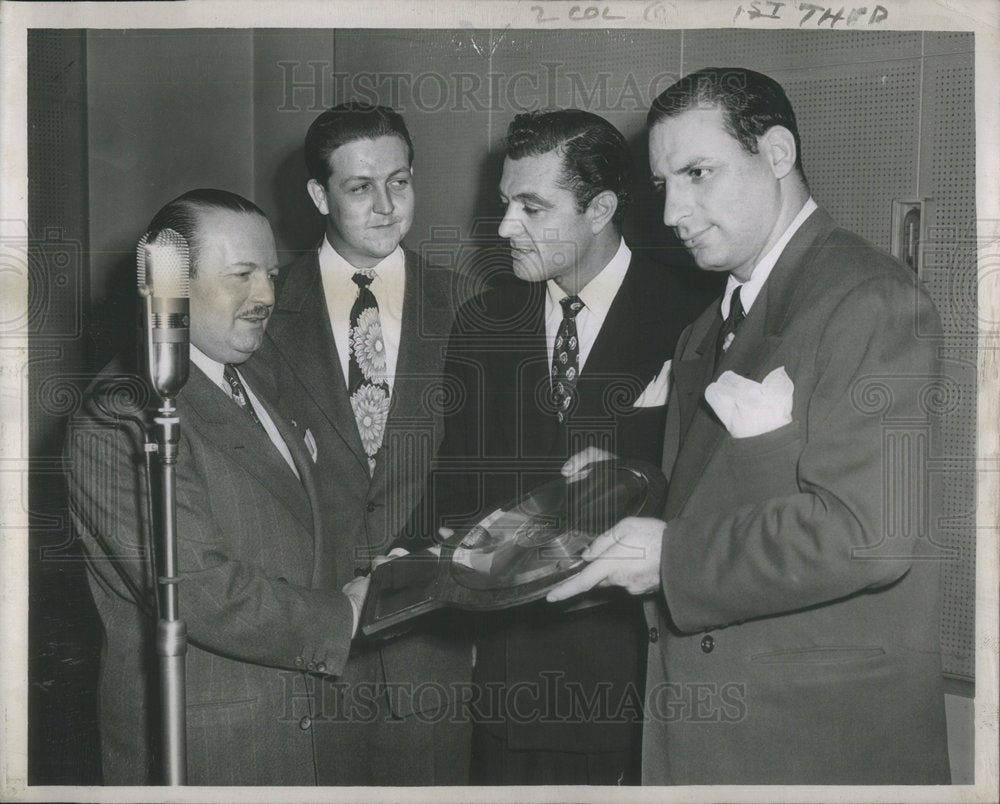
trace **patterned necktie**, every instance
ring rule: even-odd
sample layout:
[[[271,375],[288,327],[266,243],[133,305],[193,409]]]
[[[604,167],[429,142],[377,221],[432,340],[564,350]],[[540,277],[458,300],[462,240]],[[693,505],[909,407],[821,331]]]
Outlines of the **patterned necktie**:
[[[585,305],[578,296],[568,296],[560,300],[563,311],[563,319],[557,332],[554,344],[551,376],[553,398],[559,423],[566,423],[579,370],[579,347],[576,322],[576,316]]]
[[[254,422],[259,426],[263,427],[255,411],[244,386],[235,368],[232,364],[225,364],[223,376],[230,388],[232,398],[240,408],[247,412]]]
[[[716,346],[716,365],[721,360],[722,356],[730,347],[742,322],[746,316],[740,297],[741,286],[737,286],[731,295],[729,313],[720,331]]]
[[[358,295],[350,313],[349,358],[348,382],[351,403],[365,452],[368,457],[370,473],[374,474],[375,456],[383,442],[390,398],[386,375],[387,369],[386,354],[377,301],[369,286],[374,278],[374,272],[356,272],[352,278],[359,288]]]

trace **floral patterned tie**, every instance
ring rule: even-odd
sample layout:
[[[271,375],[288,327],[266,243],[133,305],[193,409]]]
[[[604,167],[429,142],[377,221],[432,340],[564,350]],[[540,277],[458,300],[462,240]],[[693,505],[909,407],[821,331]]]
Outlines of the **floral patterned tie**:
[[[369,286],[375,277],[373,271],[358,271],[352,278],[359,288],[358,295],[350,313],[349,357],[349,372],[348,383],[351,403],[364,449],[368,459],[370,472],[374,474],[376,454],[382,445],[390,401],[387,379],[386,353],[377,301]]]
[[[557,332],[554,344],[552,366],[552,392],[558,421],[563,424],[568,417],[579,369],[579,347],[576,323],[576,316],[585,305],[579,297],[574,295],[559,300],[563,310],[563,319]]]

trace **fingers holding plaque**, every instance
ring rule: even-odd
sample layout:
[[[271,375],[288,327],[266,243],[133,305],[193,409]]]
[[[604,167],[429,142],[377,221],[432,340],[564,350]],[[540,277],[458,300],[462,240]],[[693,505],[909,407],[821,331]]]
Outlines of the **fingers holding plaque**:
[[[610,460],[590,465],[590,471],[573,479],[559,478],[492,512],[471,528],[450,538],[438,558],[416,554],[397,559],[375,570],[362,623],[364,633],[371,636],[423,613],[444,606],[470,610],[504,609],[539,599],[556,584],[580,571],[585,564],[580,555],[595,538],[626,516],[659,515],[665,497],[666,482],[660,470],[651,464]],[[404,571],[410,562],[420,562],[410,571]]]
[[[652,466],[605,461],[594,465],[586,476],[572,482],[561,479],[542,485],[511,505],[496,510],[467,532],[455,550],[451,562],[451,573],[456,582],[466,588],[530,592],[522,587],[542,581],[552,583],[583,567],[581,554],[594,538],[620,520],[662,502],[662,493],[656,485],[657,475],[662,485],[662,476]],[[515,593],[511,604],[522,602]],[[474,599],[466,602],[478,608]]]

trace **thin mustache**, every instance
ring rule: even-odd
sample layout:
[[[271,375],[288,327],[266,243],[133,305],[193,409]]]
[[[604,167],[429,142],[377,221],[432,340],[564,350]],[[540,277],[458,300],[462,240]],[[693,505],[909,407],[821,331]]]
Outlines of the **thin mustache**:
[[[271,307],[262,305],[259,305],[251,309],[240,314],[239,318],[260,318],[269,316],[271,311]]]

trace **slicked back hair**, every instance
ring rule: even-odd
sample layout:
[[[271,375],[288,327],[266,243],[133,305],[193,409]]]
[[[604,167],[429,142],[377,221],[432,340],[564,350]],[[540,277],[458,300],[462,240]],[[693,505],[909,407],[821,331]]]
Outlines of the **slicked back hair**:
[[[195,275],[201,243],[200,221],[199,212],[217,210],[259,215],[266,220],[264,212],[254,203],[239,195],[225,190],[213,189],[195,189],[185,193],[169,202],[156,213],[150,222],[146,232],[148,239],[153,240],[160,231],[170,228],[176,231],[187,240],[191,258],[191,275]]]
[[[401,115],[388,107],[367,104],[357,101],[349,101],[328,109],[312,122],[305,139],[304,152],[307,169],[310,177],[326,188],[330,175],[330,156],[340,146],[362,139],[375,139],[385,136],[398,136],[407,146],[409,164],[413,161],[414,151],[409,132]]]
[[[768,76],[745,68],[725,67],[709,67],[685,76],[661,93],[653,102],[647,116],[647,126],[651,129],[659,122],[693,109],[721,108],[726,129],[748,153],[759,153],[758,140],[769,128],[778,125],[791,131],[796,149],[795,167],[803,181],[805,176],[802,164],[801,143],[793,109],[781,85]]]
[[[583,212],[599,193],[609,190],[617,194],[618,206],[612,220],[619,228],[625,211],[631,202],[633,170],[630,153],[626,140],[614,126],[598,115],[579,109],[562,110],[538,110],[517,115],[509,125],[505,143],[507,158],[514,160],[556,151],[562,158],[561,186],[573,193],[579,212]]]

